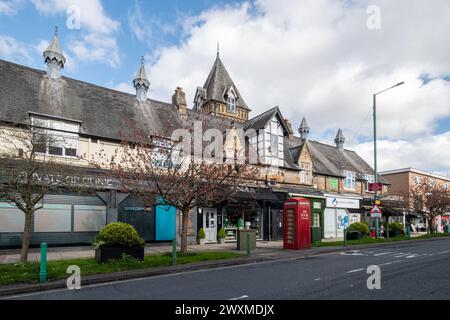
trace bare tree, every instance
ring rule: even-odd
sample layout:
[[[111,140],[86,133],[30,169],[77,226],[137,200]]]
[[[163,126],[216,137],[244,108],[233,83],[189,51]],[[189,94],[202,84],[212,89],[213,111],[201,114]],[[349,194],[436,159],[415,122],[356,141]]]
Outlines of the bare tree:
[[[238,149],[236,140],[232,140],[234,145],[233,161],[224,161],[226,151],[220,148],[215,155],[215,160],[205,160],[202,156],[198,157],[192,152],[177,148],[177,144],[183,139],[176,141],[148,135],[144,130],[134,129],[123,139],[122,146],[110,160],[111,171],[121,183],[124,191],[136,194],[147,203],[154,204],[161,203],[172,206],[180,210],[182,215],[181,228],[181,252],[186,253],[187,247],[188,225],[192,208],[208,206],[226,200],[237,191],[239,186],[254,183],[258,176],[259,169],[242,161],[237,161]],[[108,157],[105,153],[99,153],[96,160],[91,160],[99,167],[107,167]],[[244,147],[244,143],[239,144]]]
[[[48,156],[45,151],[48,146],[57,144],[56,135],[49,134],[47,130],[33,128],[31,125],[11,126],[0,128],[0,168],[2,168],[2,172],[0,184],[0,200],[5,201],[10,204],[16,206],[24,215],[24,225],[21,252],[21,261],[27,263],[31,231],[33,213],[43,208],[43,199],[45,195],[52,191],[60,190],[63,188],[72,188],[72,190],[81,190],[81,186],[72,185],[63,177],[78,172],[73,168],[68,166],[60,162],[55,162],[52,157]]]
[[[425,218],[428,223],[428,228],[430,233],[435,233],[435,222],[437,217],[450,209],[450,191],[441,184],[436,182],[436,181],[427,177],[424,177],[417,183],[409,187],[409,205],[411,209],[424,218]]]

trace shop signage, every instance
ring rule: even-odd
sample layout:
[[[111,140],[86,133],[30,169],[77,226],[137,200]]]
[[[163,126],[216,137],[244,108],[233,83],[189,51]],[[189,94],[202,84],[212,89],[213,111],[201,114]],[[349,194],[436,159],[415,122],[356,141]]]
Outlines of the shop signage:
[[[336,208],[351,208],[358,209],[360,208],[360,204],[359,199],[346,198],[338,197],[327,197],[326,199],[326,203],[327,207]]]
[[[376,183],[369,183],[368,186],[368,191],[382,191],[382,183],[378,182]]]
[[[321,209],[321,202],[313,202],[313,208],[316,209]]]
[[[330,178],[329,180],[331,190],[332,189],[338,189],[338,179],[336,178]]]

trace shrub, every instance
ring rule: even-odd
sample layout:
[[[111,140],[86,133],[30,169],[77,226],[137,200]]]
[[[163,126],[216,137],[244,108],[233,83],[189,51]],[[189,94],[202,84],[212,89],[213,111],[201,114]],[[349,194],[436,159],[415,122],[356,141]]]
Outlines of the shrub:
[[[221,239],[225,238],[226,236],[225,229],[223,228],[221,228],[218,233],[218,238]]]
[[[393,230],[397,233],[403,234],[404,233],[404,229],[403,224],[402,224],[398,222],[392,222],[388,224],[389,229],[392,230]]]
[[[137,246],[144,246],[145,242],[139,235],[133,226],[129,224],[121,222],[115,222],[107,225],[102,229],[96,238],[95,242],[99,245],[114,246],[132,247]]]
[[[365,223],[359,222],[355,222],[350,225],[347,230],[348,232],[357,231],[361,233],[361,235],[364,235],[368,233],[369,231],[368,225]]]
[[[199,230],[197,235],[198,239],[204,239],[206,237],[205,232],[203,228],[199,228],[201,229]]]

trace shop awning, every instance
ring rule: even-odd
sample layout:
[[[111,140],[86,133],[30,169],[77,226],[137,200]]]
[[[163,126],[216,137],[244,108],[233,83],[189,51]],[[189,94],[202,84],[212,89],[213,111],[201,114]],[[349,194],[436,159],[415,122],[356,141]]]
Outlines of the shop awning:
[[[272,191],[268,189],[258,188],[247,188],[243,187],[245,188],[240,188],[233,196],[233,198],[239,199],[260,200],[275,201],[279,201],[279,198]]]
[[[325,199],[323,192],[314,188],[310,187],[283,187],[281,188],[274,188],[273,191],[276,192],[283,192],[288,193],[290,197],[291,196],[296,197],[294,196],[303,197],[308,197]]]

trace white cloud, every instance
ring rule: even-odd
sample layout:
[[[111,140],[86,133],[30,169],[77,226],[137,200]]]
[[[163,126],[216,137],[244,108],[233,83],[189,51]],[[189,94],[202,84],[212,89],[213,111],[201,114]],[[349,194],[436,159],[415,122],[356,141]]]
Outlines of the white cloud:
[[[30,46],[13,38],[14,37],[4,35],[0,35],[0,57],[4,59],[26,64],[31,64],[33,61],[32,55],[30,53]]]
[[[384,140],[378,141],[377,145],[378,155],[378,161],[380,161],[380,171],[398,168],[412,167],[420,169],[424,169],[443,174],[450,174],[450,159],[448,156],[448,150],[450,150],[450,131],[439,135],[429,136],[413,140],[400,140],[394,141]],[[368,163],[373,164],[373,145],[370,141],[351,148],[358,152]]]
[[[275,105],[280,107],[284,115],[292,120],[294,128],[298,127],[302,116],[306,116],[311,128],[313,138],[331,141],[340,126],[349,140],[356,134],[355,143],[361,138],[369,139],[372,133],[371,116],[363,123],[372,107],[372,94],[403,80],[405,85],[384,93],[377,98],[379,135],[395,142],[402,141],[412,144],[420,137],[431,136],[438,120],[450,116],[450,83],[441,79],[450,74],[448,30],[450,30],[450,2],[446,0],[435,0],[432,6],[420,0],[404,2],[381,0],[376,3],[381,9],[381,30],[368,30],[366,23],[369,16],[365,9],[373,3],[367,0],[358,2],[323,0],[291,1],[258,0],[253,4],[245,3],[237,6],[215,7],[187,20],[189,24],[183,27],[187,38],[177,46],[160,47],[155,53],[156,61],[148,70],[155,98],[166,100],[177,85],[184,87],[191,103],[197,86],[203,85],[215,57],[216,42],[220,41],[220,56],[247,103],[256,115]],[[420,79],[424,74],[436,79],[424,85]],[[443,159],[445,149],[436,149]]]
[[[116,85],[113,85],[111,82],[108,86],[113,89],[119,91],[127,93],[134,94],[136,93],[135,89],[131,83],[120,83]]]
[[[120,23],[107,16],[100,0],[32,0],[33,4],[41,14],[50,15],[66,15],[69,19],[70,15],[67,12],[68,8],[76,7],[80,24],[80,28],[79,33],[66,44],[66,47],[78,61],[96,61],[107,64],[113,67],[118,67],[121,63],[119,48],[117,43],[116,34],[120,27]]]
[[[4,14],[5,15],[14,15],[22,8],[23,4],[23,0],[8,0],[10,1],[4,0],[0,0],[0,15]]]

